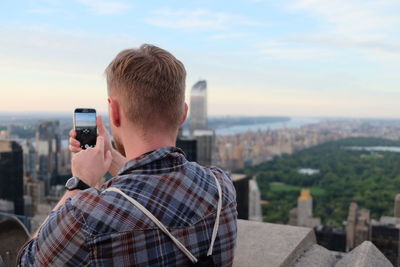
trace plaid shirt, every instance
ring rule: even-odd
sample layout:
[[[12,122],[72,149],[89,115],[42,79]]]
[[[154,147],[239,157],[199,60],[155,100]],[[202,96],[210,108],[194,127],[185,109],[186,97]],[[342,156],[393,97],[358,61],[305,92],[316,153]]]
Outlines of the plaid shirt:
[[[104,184],[100,190],[92,188],[83,191],[65,203],[60,209],[51,212],[46,222],[40,229],[38,236],[26,244],[20,253],[18,263],[22,266],[114,266],[188,266],[191,262],[179,249],[151,220],[122,196],[115,192],[101,192],[109,187],[116,187],[139,202],[164,224],[173,235],[197,258],[206,254],[210,244],[212,231],[215,221],[218,196],[218,192],[212,173],[217,177],[222,189],[222,208],[218,232],[213,251],[213,260],[217,266],[232,266],[237,230],[237,217],[235,192],[231,179],[220,169],[213,167],[207,168],[186,160],[182,151],[175,147],[163,147],[128,162],[120,171],[118,175]]]

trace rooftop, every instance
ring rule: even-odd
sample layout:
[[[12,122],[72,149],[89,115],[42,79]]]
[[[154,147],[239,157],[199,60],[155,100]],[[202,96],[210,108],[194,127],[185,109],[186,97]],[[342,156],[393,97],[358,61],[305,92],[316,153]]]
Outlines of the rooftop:
[[[352,267],[371,266],[389,267],[393,266],[387,258],[370,242],[366,241],[348,253],[341,253],[330,251],[316,244],[316,238],[313,229],[309,228],[267,223],[256,222],[243,220],[238,220],[238,232],[237,247],[235,252],[234,267],[244,266],[283,267],[289,266],[302,267]]]

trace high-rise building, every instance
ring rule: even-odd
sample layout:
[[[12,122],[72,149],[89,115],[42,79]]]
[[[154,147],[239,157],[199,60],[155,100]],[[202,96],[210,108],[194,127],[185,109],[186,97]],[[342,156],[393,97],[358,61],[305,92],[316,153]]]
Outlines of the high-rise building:
[[[321,225],[314,228],[314,230],[318,245],[320,245],[324,247],[329,250],[344,252],[346,252],[346,231],[341,227],[335,227],[323,225]]]
[[[395,198],[394,209],[394,213],[395,217],[382,216],[379,221],[371,220],[371,240],[376,247],[389,259],[394,266],[400,266],[400,218],[398,217],[399,203],[400,194],[397,194]]]
[[[358,212],[357,222],[355,230],[355,245],[356,247],[360,245],[362,243],[367,240],[369,240],[370,228],[370,214],[369,210],[365,209],[360,209]]]
[[[33,213],[35,213],[39,204],[43,203],[45,198],[45,189],[44,182],[38,179],[28,178],[30,177],[25,177],[24,180],[24,193],[25,195],[30,197],[31,198],[32,206]]]
[[[358,207],[357,203],[353,202],[349,205],[349,210],[347,219],[346,228],[346,244],[347,250],[352,250],[355,246],[355,228],[357,221],[357,213]]]
[[[249,181],[249,220],[257,221],[262,222],[261,200],[261,196],[259,188],[255,178],[254,178],[250,180]]]
[[[192,134],[194,130],[203,130],[208,128],[208,124],[207,117],[208,116],[207,109],[207,83],[205,80],[201,80],[194,84],[191,91],[190,108],[190,118],[189,123],[190,133]]]
[[[184,129],[180,128],[178,134],[176,142],[176,146],[184,151],[187,160],[190,161],[197,161],[197,140],[192,137],[183,135],[183,130]]]
[[[215,140],[215,130],[208,130],[207,111],[207,82],[204,80],[199,80],[192,88],[190,104],[190,113],[189,126],[190,138],[196,140],[196,159],[199,164],[207,166],[214,164],[215,151],[216,147]]]
[[[236,174],[234,173],[230,175],[230,176],[233,182],[234,188],[235,186],[236,195],[237,209],[238,215],[238,219],[243,219],[248,220],[249,218],[249,182],[251,178],[251,177],[244,174]]]
[[[197,141],[197,154],[196,158],[198,163],[204,166],[210,166],[213,164],[214,160],[215,150],[215,131],[211,130],[194,130],[192,137]]]
[[[370,214],[369,210],[363,209],[359,209],[357,203],[352,202],[349,207],[349,211],[346,226],[346,243],[347,251],[349,251],[356,247],[366,240],[369,240],[370,228]]]
[[[10,201],[14,203],[14,213],[20,215],[24,215],[23,183],[23,154],[21,146],[17,142],[13,141],[5,140],[0,140],[0,199]]]
[[[400,219],[393,217],[388,217],[382,216],[379,222],[373,222],[371,229],[371,240],[376,247],[389,259],[394,266],[400,266]]]
[[[45,183],[46,191],[49,189],[53,179],[58,175],[60,166],[60,159],[61,143],[59,129],[59,121],[45,121],[39,123],[38,128],[36,135],[36,146],[38,161],[37,159],[38,167],[38,178],[42,179]]]
[[[308,227],[312,228],[316,226],[320,225],[320,218],[314,218],[313,215],[313,200],[309,189],[302,189],[301,192],[299,199],[298,197],[297,210],[297,214],[298,216],[297,221],[297,225],[300,226]]]
[[[397,194],[395,197],[394,213],[394,217],[399,218],[400,218],[400,194]]]
[[[27,176],[32,178],[36,178],[37,169],[36,162],[37,158],[36,151],[31,141],[27,139],[23,142],[22,146],[23,152],[23,166],[24,176]]]

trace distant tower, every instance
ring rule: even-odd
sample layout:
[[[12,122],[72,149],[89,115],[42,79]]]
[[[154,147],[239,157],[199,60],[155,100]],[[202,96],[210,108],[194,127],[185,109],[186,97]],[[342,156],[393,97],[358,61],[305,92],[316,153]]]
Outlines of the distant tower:
[[[190,133],[192,134],[194,130],[204,130],[208,128],[207,125],[207,83],[204,79],[199,81],[193,85],[191,93],[190,108],[190,119],[189,123]]]
[[[357,221],[358,206],[356,202],[352,202],[349,207],[349,209],[346,227],[346,244],[347,250],[350,250],[355,247],[355,229]]]
[[[36,178],[36,151],[31,141],[27,139],[26,139],[22,145],[23,153],[23,163],[24,169],[23,167],[24,172],[24,176],[28,176],[32,178]]]
[[[320,218],[314,218],[313,215],[313,202],[310,190],[306,189],[302,189],[301,192],[299,199],[298,197],[297,214],[297,225],[300,226],[313,228],[319,225],[320,225]],[[296,213],[293,209],[289,214],[292,216]],[[291,223],[293,223],[293,219],[292,217]]]
[[[397,194],[395,198],[394,213],[394,217],[399,218],[400,218],[400,194]]]
[[[349,211],[346,226],[346,247],[347,251],[349,251],[356,247],[369,238],[370,230],[370,214],[369,210],[363,209],[359,209],[357,203],[352,202],[349,207]]]
[[[358,211],[357,222],[355,229],[354,247],[355,246],[356,247],[366,240],[369,240],[370,218],[370,214],[369,210],[365,209],[361,209]]]
[[[24,215],[23,183],[23,154],[21,146],[17,142],[13,141],[5,140],[0,140],[0,199],[7,201],[12,202],[14,207],[14,213],[20,215]]]
[[[262,222],[261,199],[261,196],[259,188],[257,182],[255,178],[254,178],[250,180],[249,181],[249,220]]]
[[[39,123],[37,132],[36,133],[36,143],[38,171],[37,172],[39,178],[45,181],[46,192],[48,190],[51,184],[51,179],[53,179],[57,176],[59,172],[60,158],[61,145],[59,125],[59,121],[45,121],[40,123]]]
[[[300,197],[298,199],[298,209],[297,207],[298,215],[298,225],[301,226],[307,226],[308,219],[313,216],[312,215],[312,207],[313,209],[312,202],[312,198],[309,190],[307,189],[303,189],[302,188]]]
[[[216,147],[215,143],[216,139],[214,130],[208,130],[207,109],[207,83],[204,79],[199,81],[193,85],[191,95],[190,106],[190,110],[189,129],[191,138],[197,141],[196,151],[196,161],[202,165],[209,166],[213,164],[215,160],[215,151]]]

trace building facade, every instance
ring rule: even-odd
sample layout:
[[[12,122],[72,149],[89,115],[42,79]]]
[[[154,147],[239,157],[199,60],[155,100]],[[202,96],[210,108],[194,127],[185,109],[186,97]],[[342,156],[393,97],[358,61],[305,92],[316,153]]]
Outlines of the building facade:
[[[208,114],[207,109],[207,83],[205,80],[201,80],[194,84],[191,91],[190,106],[190,113],[189,126],[191,134],[195,130],[204,130],[208,128],[208,122],[207,118]]]
[[[23,154],[21,146],[17,142],[13,141],[5,140],[0,140],[0,199],[6,200],[14,203],[14,213],[20,215],[24,215],[23,181]]]

